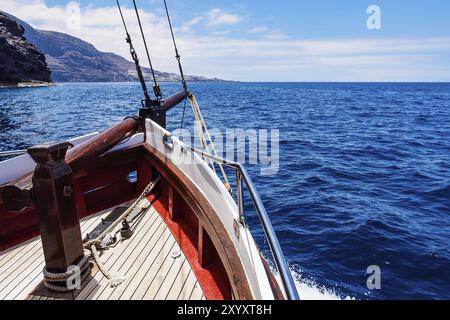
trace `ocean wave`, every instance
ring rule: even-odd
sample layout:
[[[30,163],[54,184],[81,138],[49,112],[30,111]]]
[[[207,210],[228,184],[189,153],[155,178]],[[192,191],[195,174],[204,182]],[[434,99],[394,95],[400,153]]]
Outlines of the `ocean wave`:
[[[302,299],[346,299],[347,295],[361,299],[412,299],[447,298],[450,291],[450,252],[448,245],[450,230],[448,226],[450,202],[450,113],[449,84],[421,84],[231,83],[191,83],[191,90],[197,94],[209,127],[224,130],[230,128],[253,129],[280,129],[280,171],[276,176],[261,177],[260,166],[246,165],[266,207],[287,258],[295,267],[293,271]],[[52,88],[19,90],[3,90],[0,94],[0,146],[3,150],[20,149],[46,141],[62,141],[66,138],[102,130],[136,111],[140,103],[141,90],[138,83],[90,84],[64,84]],[[385,288],[378,294],[366,291],[363,272],[368,265],[387,262]],[[174,108],[168,115],[168,129],[178,129],[182,118],[182,110]],[[168,95],[179,90],[179,84],[165,83],[161,85]],[[263,231],[252,229],[258,244],[264,241]],[[251,227],[259,224],[257,216],[247,212]],[[185,126],[191,126],[194,121],[193,115],[186,112]],[[417,101],[424,102],[423,106],[416,105]]]
[[[449,197],[450,199],[450,185],[449,185],[433,189],[425,192],[426,195],[440,197]]]
[[[294,280],[298,292],[301,300],[354,300],[355,298],[348,296],[344,296],[337,293],[336,289],[326,287],[320,284],[315,280],[311,278],[306,278],[303,274],[303,272],[299,266],[290,266],[290,270]]]

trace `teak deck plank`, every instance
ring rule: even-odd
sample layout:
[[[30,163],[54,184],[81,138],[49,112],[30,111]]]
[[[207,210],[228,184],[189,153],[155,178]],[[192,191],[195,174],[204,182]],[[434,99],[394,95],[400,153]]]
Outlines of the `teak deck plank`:
[[[126,286],[121,287],[116,289],[111,298],[114,299],[131,299],[133,294],[141,284],[145,277],[147,271],[151,268],[154,263],[157,263],[157,256],[161,251],[165,243],[169,240],[171,235],[169,229],[164,229],[163,233],[159,237],[157,242],[152,249],[150,253],[145,255],[139,259],[140,262],[134,266],[133,270],[132,275]]]
[[[189,299],[192,300],[201,300],[203,295],[203,292],[198,282],[195,285],[191,295]]]
[[[181,292],[188,277],[190,272],[190,268],[188,260],[184,258],[182,265],[178,268],[176,277],[174,281],[165,281],[158,292],[155,299],[158,300],[164,299],[165,300],[175,300],[178,296],[180,292]],[[179,257],[176,262],[180,261],[181,262],[183,258]],[[175,263],[172,267],[174,270]]]
[[[136,235],[141,233],[143,227],[146,226],[146,221],[142,221],[154,215],[152,213],[153,207],[146,211],[146,212],[136,228],[134,235],[131,239],[124,242],[120,242],[113,250],[108,250],[104,252],[101,256],[101,260],[109,271],[109,265],[114,262],[118,255],[120,256],[123,251],[127,248],[130,243],[135,240]],[[102,290],[102,288],[99,283],[103,280],[104,285],[106,283],[104,277],[101,273],[94,274],[94,276],[82,290],[76,298],[76,300],[87,300],[92,299],[92,296],[96,294],[97,291]]]
[[[44,266],[44,258],[40,238],[39,236],[23,244],[12,248],[13,252],[16,250],[22,252],[17,260],[13,257],[11,264],[5,265],[6,269],[0,271],[0,300],[23,299],[27,296],[20,297],[21,292],[28,290],[31,291],[42,279],[42,270]],[[109,212],[105,212],[85,219],[81,223],[81,229],[84,234],[89,232],[99,223],[101,218]],[[5,253],[9,255],[11,252]]]
[[[35,241],[36,238],[33,238],[19,245],[9,249],[2,253],[0,257],[0,269],[6,268],[8,263],[12,263],[13,259],[19,259],[22,257],[37,244]]]
[[[167,275],[173,262],[169,257],[169,256],[172,251],[177,249],[177,245],[175,239],[169,239],[165,244],[152,267],[145,275],[144,278],[149,280],[146,286],[141,286],[137,288],[132,297],[132,299],[141,300],[147,299],[152,299],[152,294],[153,296],[157,293],[155,291],[159,289],[160,285]]]
[[[105,289],[100,299],[116,299],[120,298],[122,292],[128,287],[132,280],[139,267],[145,260],[151,252],[146,251],[145,248],[151,248],[151,250],[154,250],[156,244],[161,238],[164,233],[165,229],[165,224],[158,221],[155,229],[148,233],[148,236],[139,245],[127,261],[122,266],[119,272],[123,272],[128,276],[124,284],[116,288],[111,288],[109,287]]]
[[[44,265],[43,252],[42,254],[42,258],[39,258],[40,265],[34,269],[27,278],[27,281],[24,281],[15,288],[5,299],[17,299],[23,294],[27,294],[30,287],[36,287],[42,280],[42,270]],[[87,220],[82,226],[81,230],[83,235],[88,233],[94,230],[96,226],[100,223],[101,219],[104,215],[99,215],[101,216],[96,216],[91,219]]]
[[[193,272],[190,269],[190,271],[185,282],[181,291],[176,295],[178,293],[172,291],[169,293],[168,300],[188,300],[190,297],[195,285],[197,281]]]
[[[13,290],[10,291],[5,297],[6,300],[12,299],[16,299],[21,294],[31,286],[35,286],[39,284],[40,281],[42,281],[42,271],[44,264],[44,259],[42,249],[39,244],[39,251],[38,249],[39,257],[35,261],[31,261],[31,264],[27,265],[29,272],[24,280],[22,276],[15,279],[14,283],[17,283]],[[96,216],[86,221],[81,225],[83,234],[92,231],[99,222],[101,218]],[[36,241],[40,244],[40,238]],[[4,290],[7,291],[7,289]]]
[[[152,211],[152,215],[147,213],[141,221],[143,228],[137,231],[137,232],[131,241],[126,241],[118,245],[123,245],[124,248],[116,247],[120,252],[112,256],[112,258],[105,265],[110,271],[112,273],[118,275],[127,277],[129,268],[123,267],[124,265],[129,266],[136,261],[131,260],[133,255],[138,249],[143,250],[145,249],[143,244],[147,243],[149,238],[151,238],[156,230],[154,230],[156,213]],[[100,274],[100,280],[97,286],[100,288],[91,296],[88,297],[91,299],[102,299],[108,297],[113,289],[108,285],[110,280],[108,280]],[[156,222],[156,228],[159,226]]]
[[[82,290],[75,295],[75,299],[97,299],[102,300],[135,299],[204,299],[203,293],[187,259],[166,224],[154,208],[150,207],[145,212],[135,228],[132,238],[118,243],[112,248],[103,252],[101,259],[109,273],[125,276],[125,282],[115,288],[110,287],[109,282],[96,268],[91,277],[83,286]],[[50,297],[35,288],[42,287],[44,260],[40,236],[21,244],[0,254],[0,300],[22,299],[31,300],[61,300],[60,296]],[[81,221],[81,228],[83,236],[92,231],[101,223],[101,219],[107,216],[115,208],[111,208]],[[180,257],[174,258],[170,255],[175,250],[180,252]]]
[[[169,256],[169,260],[171,260],[171,267],[169,271],[165,276],[162,281],[158,282],[160,284],[158,290],[156,290],[156,286],[150,287],[146,295],[145,299],[165,300],[169,290],[171,289],[172,285],[177,286],[179,291],[181,291],[183,282],[176,283],[177,277],[186,259],[184,256],[175,259]],[[154,291],[150,289],[155,288]],[[153,292],[157,292],[154,295]]]

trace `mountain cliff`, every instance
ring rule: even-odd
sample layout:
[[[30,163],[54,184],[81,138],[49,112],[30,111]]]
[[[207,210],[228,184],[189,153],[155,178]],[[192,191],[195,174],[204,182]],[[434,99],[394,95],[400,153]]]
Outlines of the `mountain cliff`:
[[[44,54],[35,46],[28,41],[24,36],[24,28],[8,16],[0,12],[0,83],[6,83],[15,84],[23,82],[51,82],[50,75],[50,71],[47,66],[46,60]]]
[[[116,54],[103,52],[96,49],[93,45],[78,38],[59,32],[39,30],[32,27],[25,22],[11,15],[7,14],[25,29],[25,36],[28,41],[40,48],[45,55],[46,59],[52,73],[52,79],[56,82],[115,82],[134,81],[138,80],[134,63]],[[158,71],[156,71],[156,75],[160,81],[179,81],[180,77],[176,74]],[[187,76],[187,80],[194,81],[213,81],[218,79],[208,79],[204,77],[196,76]],[[150,79],[150,69],[143,68],[146,78]]]

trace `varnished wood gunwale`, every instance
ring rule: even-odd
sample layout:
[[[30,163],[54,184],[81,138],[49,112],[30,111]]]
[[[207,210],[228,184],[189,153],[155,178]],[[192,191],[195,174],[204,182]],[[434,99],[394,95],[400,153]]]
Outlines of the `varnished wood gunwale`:
[[[96,159],[115,146],[127,136],[131,135],[137,132],[138,122],[135,118],[128,118],[120,123],[108,129],[84,143],[81,144],[73,148],[72,152],[67,154],[66,161],[73,171],[75,172],[86,166],[90,162]]]
[[[127,148],[105,154],[75,173],[74,180],[77,199],[77,205],[80,218],[85,217],[118,204],[132,199],[137,196],[137,188],[136,183],[131,183],[127,181],[127,175],[124,170],[128,168],[130,172],[138,170],[138,162],[142,152],[142,144],[138,144]],[[15,245],[39,235],[37,216],[35,207],[29,208],[20,214],[13,212],[6,211],[0,201],[0,252]],[[108,188],[98,189],[100,187],[107,186],[110,185],[109,190]],[[96,190],[88,195],[85,194],[91,190]],[[111,176],[111,172],[116,173]],[[121,172],[121,176],[116,175]],[[96,199],[96,194],[99,195]]]
[[[131,135],[137,132],[138,126],[138,121],[133,118],[127,118],[122,122],[110,128],[73,148],[68,150],[65,161],[70,167],[74,173],[84,168],[91,162],[96,160],[102,155],[115,146],[127,136]],[[12,190],[20,190],[29,191],[32,187],[32,182],[33,172],[29,172],[6,184],[1,186],[0,191],[1,194],[0,199],[1,202],[6,208],[8,203],[6,203],[8,197],[11,197]],[[33,206],[31,196],[28,205],[25,207],[11,209],[17,206],[9,204],[9,210],[20,212],[28,208]]]

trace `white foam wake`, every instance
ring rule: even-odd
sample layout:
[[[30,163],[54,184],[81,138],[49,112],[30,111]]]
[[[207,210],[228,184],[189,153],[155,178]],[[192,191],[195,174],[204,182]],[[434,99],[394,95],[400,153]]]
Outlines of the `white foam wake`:
[[[294,280],[301,300],[349,300],[353,298],[349,297],[342,297],[332,289],[324,287],[318,284],[314,280],[308,279],[302,276],[302,272],[300,268],[295,266],[291,266],[290,270]]]

